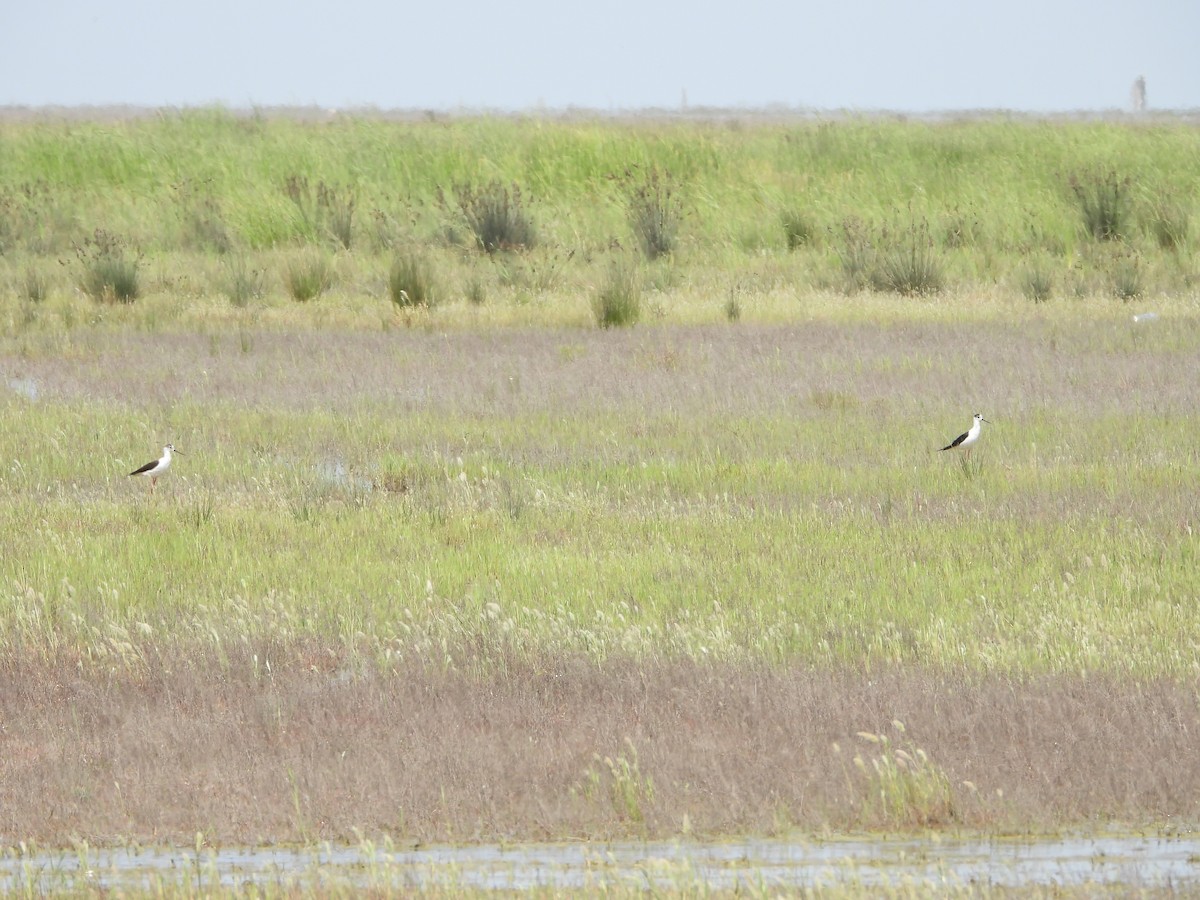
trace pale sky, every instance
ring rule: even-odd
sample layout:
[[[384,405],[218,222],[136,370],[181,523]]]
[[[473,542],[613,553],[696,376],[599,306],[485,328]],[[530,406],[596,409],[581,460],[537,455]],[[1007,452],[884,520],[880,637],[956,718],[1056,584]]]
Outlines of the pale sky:
[[[661,0],[434,0],[430,2],[276,0],[0,0],[0,105],[272,106],[315,105],[334,108],[531,110],[582,107],[605,111],[680,106],[684,93],[690,106],[926,111],[993,109],[1040,112],[1127,109],[1133,79],[1145,75],[1149,109],[1194,109],[1200,106],[1200,4],[1194,0],[844,0],[743,0],[732,2]]]

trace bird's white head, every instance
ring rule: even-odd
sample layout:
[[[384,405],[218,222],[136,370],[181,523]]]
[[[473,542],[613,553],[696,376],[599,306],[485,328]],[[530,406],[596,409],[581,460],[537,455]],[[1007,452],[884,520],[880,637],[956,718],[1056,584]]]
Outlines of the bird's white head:
[[[985,419],[981,413],[974,414],[974,419],[976,423],[985,422],[991,425],[990,421]]]
[[[172,453],[179,453],[180,451],[176,450],[175,445],[168,443],[164,448],[164,455],[169,455]]]

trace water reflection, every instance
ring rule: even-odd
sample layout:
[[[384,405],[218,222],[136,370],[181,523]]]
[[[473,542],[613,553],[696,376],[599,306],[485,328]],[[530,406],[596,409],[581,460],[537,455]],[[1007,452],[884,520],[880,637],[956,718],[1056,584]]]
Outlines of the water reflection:
[[[7,379],[7,387],[12,391],[30,401],[37,401],[39,394],[39,387],[37,381],[31,378],[12,377]]]
[[[382,888],[450,886],[484,889],[518,890],[539,887],[566,889],[614,887],[643,888],[701,887],[711,889],[926,885],[934,887],[985,885],[1014,888],[1048,885],[1126,884],[1147,887],[1200,881],[1200,837],[1136,836],[1066,837],[1052,840],[912,839],[747,840],[445,846],[399,849],[366,843],[352,847],[323,846],[310,849],[250,848],[191,851],[172,849],[84,849],[53,854],[9,850],[0,862],[0,890],[45,892],[84,887],[148,889],[163,884],[245,886],[250,884],[295,887],[337,884]]]

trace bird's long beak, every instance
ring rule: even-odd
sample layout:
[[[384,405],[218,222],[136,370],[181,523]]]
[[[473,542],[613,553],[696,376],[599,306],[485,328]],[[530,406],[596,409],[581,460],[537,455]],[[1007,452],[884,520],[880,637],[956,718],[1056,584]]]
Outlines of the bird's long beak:
[[[981,417],[981,421],[989,424],[993,424],[990,422],[991,421]]]

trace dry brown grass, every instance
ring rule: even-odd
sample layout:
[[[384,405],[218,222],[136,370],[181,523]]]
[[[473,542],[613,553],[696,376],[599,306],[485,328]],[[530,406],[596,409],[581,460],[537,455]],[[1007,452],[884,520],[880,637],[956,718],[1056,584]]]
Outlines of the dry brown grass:
[[[947,778],[953,802],[937,824],[990,827],[1051,827],[1090,820],[1193,820],[1200,811],[1200,759],[1193,750],[1200,709],[1194,686],[1169,682],[1134,684],[1106,677],[972,678],[915,671],[810,671],[617,660],[599,666],[578,658],[512,664],[502,679],[411,668],[393,676],[358,674],[318,646],[261,646],[233,655],[224,666],[215,658],[153,659],[141,673],[82,677],[78,659],[5,658],[0,696],[0,835],[55,844],[80,838],[190,841],[199,829],[211,843],[351,839],[355,828],[417,840],[530,838],[641,833],[718,832],[897,826],[871,818],[867,784],[847,757],[879,750],[856,732],[895,733],[894,720],[905,722],[905,739],[922,749]],[[636,820],[614,799],[611,762],[635,753],[640,778],[653,783]],[[598,774],[600,791],[586,791],[589,769]]]
[[[919,412],[944,405],[968,414],[959,404],[979,401],[1004,425],[1029,412],[1067,408],[1073,416],[1194,409],[1200,397],[1196,379],[1180,377],[1180,369],[1193,362],[1200,319],[1190,315],[1135,327],[1123,307],[1095,321],[1034,316],[1009,323],[969,321],[871,324],[815,321],[804,325],[664,326],[629,330],[517,329],[482,332],[299,333],[155,334],[79,331],[66,336],[27,337],[17,351],[0,349],[1,370],[37,379],[46,396],[70,400],[107,400],[154,409],[168,402],[223,402],[256,408],[331,409],[355,402],[380,408],[449,410],[492,415],[547,410],[558,416],[617,408],[646,412],[769,415],[787,411],[810,417],[828,411],[828,398],[841,398],[858,409],[886,403],[880,413]]]

